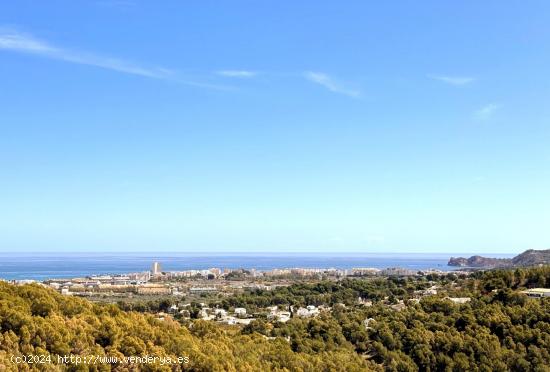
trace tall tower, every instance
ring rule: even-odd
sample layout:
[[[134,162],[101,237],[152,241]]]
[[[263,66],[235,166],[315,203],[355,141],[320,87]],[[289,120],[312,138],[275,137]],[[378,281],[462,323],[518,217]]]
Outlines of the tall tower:
[[[153,262],[151,270],[152,275],[155,276],[160,275],[162,271],[161,268],[161,266],[159,262]]]

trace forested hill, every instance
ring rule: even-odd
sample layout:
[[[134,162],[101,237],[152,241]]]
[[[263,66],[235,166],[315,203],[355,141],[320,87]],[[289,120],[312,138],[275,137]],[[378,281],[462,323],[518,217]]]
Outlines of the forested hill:
[[[549,371],[550,361],[550,298],[532,299],[521,293],[522,288],[550,286],[550,266],[540,268],[478,272],[469,277],[455,275],[381,279],[371,281],[363,279],[297,284],[276,292],[252,291],[235,299],[242,304],[296,303],[326,300],[331,302],[331,309],[313,318],[292,318],[287,323],[271,322],[260,318],[243,328],[198,320],[182,324],[167,317],[164,321],[156,320],[154,315],[121,310],[119,306],[94,304],[82,299],[64,296],[39,285],[14,286],[0,281],[0,371],[254,371],[541,371]],[[121,363],[86,365],[80,364],[56,365],[57,356],[113,356],[122,361],[124,357],[138,356],[184,358],[190,362],[170,365],[144,364],[138,366]],[[13,364],[12,359],[29,355],[52,356],[54,364]],[[437,294],[423,297],[419,302],[412,299],[419,288],[426,288],[435,284],[439,289]],[[372,300],[372,306],[349,302],[359,294]],[[467,297],[470,301],[455,303],[447,296]]]
[[[82,299],[62,296],[52,290],[35,285],[15,286],[0,282],[0,370],[5,367],[7,371],[42,370],[106,371],[110,370],[173,371],[183,370],[206,371],[266,371],[270,370],[315,371],[329,370],[352,371],[366,370],[367,364],[348,344],[318,353],[308,353],[294,352],[286,340],[280,339],[272,341],[259,334],[243,335],[236,328],[228,329],[212,323],[197,321],[190,330],[171,320],[159,321],[150,315],[122,311],[115,305],[97,305]],[[30,355],[49,355],[114,356],[118,357],[147,355],[152,356],[189,357],[189,364],[163,366],[150,364],[140,365],[140,369],[132,369],[128,366],[100,364],[94,366],[64,367],[15,364],[10,361],[12,356]]]
[[[482,268],[499,267],[503,268],[522,267],[527,267],[541,265],[550,265],[550,249],[544,250],[536,250],[530,249],[510,259],[508,258],[494,258],[479,256],[478,255],[467,258],[461,257],[451,257],[448,263],[449,266],[471,267]]]
[[[526,251],[512,259],[512,265],[517,266],[524,266],[545,265],[550,265],[550,249],[542,250],[535,250],[531,249]]]

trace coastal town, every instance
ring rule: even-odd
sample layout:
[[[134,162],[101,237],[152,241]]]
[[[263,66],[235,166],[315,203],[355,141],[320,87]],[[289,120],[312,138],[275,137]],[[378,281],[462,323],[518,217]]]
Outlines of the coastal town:
[[[298,280],[317,279],[336,280],[348,277],[403,277],[433,274],[444,274],[448,272],[436,269],[430,269],[416,271],[398,267],[382,269],[374,268],[357,268],[347,269],[325,268],[277,268],[269,270],[216,268],[175,271],[163,271],[160,262],[153,262],[150,270],[123,274],[110,274],[96,275],[73,278],[54,278],[45,280],[40,283],[51,287],[65,295],[73,295],[83,297],[119,297],[167,295],[178,296],[188,295],[223,294],[233,293],[244,290],[252,290],[256,289],[269,290],[283,286],[287,286]],[[10,280],[14,284],[28,284],[36,282],[36,280]],[[457,273],[467,274],[467,271],[453,271]]]
[[[230,337],[237,342],[244,340],[263,345],[275,345],[300,353],[307,347],[314,352],[317,348],[340,343],[340,347],[353,348],[363,363],[381,364],[396,339],[391,332],[404,332],[402,339],[421,332],[422,327],[455,327],[466,330],[466,322],[482,323],[494,306],[505,306],[524,315],[523,307],[528,306],[540,317],[545,317],[550,291],[547,287],[547,267],[521,268],[514,270],[461,270],[453,271],[362,268],[338,269],[295,268],[266,270],[213,268],[200,270],[166,271],[159,262],[153,262],[150,270],[136,273],[87,276],[69,279],[52,279],[36,282],[29,280],[14,280],[0,283],[0,287],[34,301],[28,309],[31,315],[27,318],[61,319],[65,316],[48,316],[55,308],[67,315],[86,308],[101,319],[126,317],[130,320],[119,330],[109,329],[111,322],[98,321],[97,343],[108,345],[123,331],[151,327],[168,330],[185,329],[183,333],[209,342]],[[11,328],[19,318],[9,317],[6,324]],[[132,322],[141,318],[140,326],[135,327]],[[443,332],[431,331],[442,337]],[[416,330],[408,332],[409,326]]]
[[[183,321],[197,319],[225,324],[246,326],[259,319],[269,322],[285,323],[292,318],[314,318],[324,313],[330,313],[334,306],[347,306],[343,303],[305,303],[298,305],[284,304],[247,307],[243,305],[221,305],[223,300],[240,295],[253,294],[273,291],[299,283],[312,284],[324,281],[336,283],[342,280],[412,280],[427,279],[423,286],[417,288],[408,295],[397,298],[383,297],[376,300],[391,310],[400,311],[417,304],[425,297],[438,296],[455,304],[465,304],[471,301],[470,297],[450,296],[448,289],[457,286],[452,280],[444,287],[441,282],[430,278],[466,278],[473,272],[466,270],[445,271],[434,269],[416,271],[404,268],[354,268],[348,269],[326,268],[279,268],[270,270],[214,268],[177,271],[164,271],[160,262],[152,262],[150,270],[125,274],[95,275],[68,279],[64,278],[48,279],[37,284],[52,288],[63,295],[84,297],[94,302],[105,303],[116,303],[124,308],[153,313],[157,320],[164,321],[167,317]],[[550,297],[550,289],[534,288],[522,292],[529,297]],[[374,302],[372,298],[357,297],[353,302],[353,306],[370,307]],[[33,283],[33,280],[18,280],[11,283],[21,285]],[[375,319],[365,318],[364,327],[368,329],[369,323]]]
[[[37,283],[52,288],[64,295],[83,297],[95,302],[111,303],[122,302],[164,301],[168,305],[156,311],[157,319],[162,320],[168,316],[184,319],[194,318],[217,321],[231,325],[239,324],[246,325],[259,316],[268,320],[286,322],[293,316],[305,318],[314,317],[325,311],[330,311],[330,307],[324,304],[318,305],[307,304],[302,307],[286,306],[269,306],[262,309],[261,314],[251,313],[249,308],[235,307],[228,309],[210,307],[210,303],[238,294],[253,291],[271,291],[277,288],[286,287],[299,282],[312,282],[321,280],[336,281],[346,278],[364,278],[410,277],[432,275],[446,275],[445,271],[434,269],[416,271],[398,267],[382,269],[374,268],[354,268],[348,269],[326,268],[278,268],[269,270],[214,268],[196,270],[164,271],[160,262],[152,262],[150,270],[125,274],[95,275],[76,278],[53,278]],[[423,296],[437,294],[437,285],[416,292],[416,301]],[[399,310],[405,306],[404,300],[391,304],[392,309]],[[372,306],[372,300],[358,298],[357,303],[366,306]],[[12,283],[21,285],[36,282],[33,280],[13,280]],[[454,271],[455,274],[469,275],[467,271]],[[453,299],[455,303],[462,299]]]

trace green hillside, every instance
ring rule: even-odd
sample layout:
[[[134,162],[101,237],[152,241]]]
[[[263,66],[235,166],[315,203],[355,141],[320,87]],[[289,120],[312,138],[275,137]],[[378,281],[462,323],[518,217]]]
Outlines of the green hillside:
[[[293,318],[284,324],[260,319],[242,328],[198,320],[182,324],[168,317],[162,321],[149,314],[121,310],[118,305],[95,304],[82,299],[65,296],[39,285],[17,286],[0,282],[0,371],[180,371],[369,371],[550,371],[550,298],[538,299],[528,298],[519,292],[525,287],[548,286],[550,282],[550,267],[527,269],[491,271],[469,277],[450,275],[368,281],[363,279],[347,280],[337,283],[297,284],[273,293],[257,291],[235,298],[236,303],[249,305],[262,303],[328,301],[333,309],[314,318]],[[61,364],[58,357],[69,355],[89,358],[110,357],[111,363],[86,364],[76,361]],[[410,300],[410,295],[419,288],[434,283],[441,289],[438,294],[423,297],[419,302]],[[171,359],[183,358],[177,363],[127,363],[125,356]],[[366,306],[349,303],[358,294],[373,298],[373,306]],[[29,355],[40,356],[46,363],[13,363]],[[447,296],[468,296],[467,303],[453,303]],[[366,327],[365,319],[372,319]]]
[[[65,369],[48,363],[40,365],[13,364],[10,360],[12,356],[37,355],[52,355],[56,361],[56,355],[109,356],[118,357],[144,355],[154,356],[189,357],[189,364],[165,366],[149,364],[140,364],[141,371],[176,371],[185,369],[200,371],[250,371],[269,370],[310,371],[335,370],[360,371],[366,366],[361,357],[353,351],[351,345],[320,353],[309,353],[293,352],[288,342],[283,339],[271,341],[259,334],[243,335],[236,329],[226,328],[200,321],[195,322],[191,331],[172,320],[160,321],[149,315],[122,311],[113,305],[97,305],[82,299],[62,296],[52,290],[35,285],[15,286],[0,282],[0,370],[12,371],[41,370],[56,371]],[[98,365],[64,365],[68,371],[119,371],[132,370],[130,365],[111,365],[99,363]]]

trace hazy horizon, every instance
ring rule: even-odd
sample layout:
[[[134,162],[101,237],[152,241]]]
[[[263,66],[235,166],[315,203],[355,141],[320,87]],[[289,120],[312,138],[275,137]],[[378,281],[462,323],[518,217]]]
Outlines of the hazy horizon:
[[[327,257],[331,256],[335,257],[372,256],[390,257],[394,256],[398,257],[415,256],[440,257],[450,257],[459,255],[468,256],[478,255],[483,256],[493,256],[512,257],[526,251],[510,252],[505,252],[491,251],[483,252],[465,251],[445,252],[409,251],[333,251],[326,250],[324,251],[313,250],[263,251],[259,250],[243,251],[231,251],[215,250],[203,252],[199,252],[192,250],[165,250],[161,251],[153,249],[137,251],[118,250],[102,250],[93,249],[89,250],[80,250],[76,251],[72,250],[24,251],[20,252],[6,251],[0,253],[14,256],[35,255],[57,255],[61,256],[66,255],[110,255],[114,256],[118,255],[125,256],[133,255],[140,256],[149,256],[153,257],[158,256],[187,256],[191,257],[206,256],[287,256],[312,256],[317,255]]]

